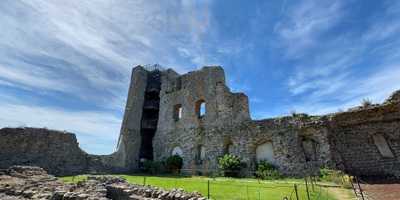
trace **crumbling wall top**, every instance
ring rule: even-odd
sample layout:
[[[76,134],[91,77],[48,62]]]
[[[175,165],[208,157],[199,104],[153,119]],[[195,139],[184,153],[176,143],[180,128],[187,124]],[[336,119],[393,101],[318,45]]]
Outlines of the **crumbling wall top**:
[[[384,102],[386,103],[399,103],[400,101],[400,90],[396,90],[398,91],[393,92],[391,96]]]

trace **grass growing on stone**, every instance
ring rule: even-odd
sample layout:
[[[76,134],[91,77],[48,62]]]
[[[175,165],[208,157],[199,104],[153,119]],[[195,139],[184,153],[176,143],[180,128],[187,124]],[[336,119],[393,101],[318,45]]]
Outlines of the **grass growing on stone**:
[[[307,198],[306,188],[302,179],[291,179],[277,180],[259,181],[255,179],[222,178],[224,177],[216,178],[201,177],[195,176],[191,177],[155,176],[131,175],[117,175],[126,179],[130,183],[143,185],[144,184],[160,187],[166,189],[181,188],[188,192],[199,191],[203,196],[207,197],[209,191],[211,199],[222,200],[230,200],[241,199],[246,200],[259,199],[282,200],[284,196],[290,199],[296,199],[294,189],[294,184],[297,185],[299,199],[306,200]],[[329,200],[335,200],[334,195],[329,194],[327,189],[315,186],[313,191],[311,186],[309,185],[310,199]],[[79,175],[81,176],[69,177],[62,177],[61,179],[66,182],[75,182],[86,179],[86,175]]]

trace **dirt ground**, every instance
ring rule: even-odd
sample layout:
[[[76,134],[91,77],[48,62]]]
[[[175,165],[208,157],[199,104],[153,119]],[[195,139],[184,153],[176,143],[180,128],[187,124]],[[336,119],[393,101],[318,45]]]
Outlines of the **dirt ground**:
[[[361,185],[362,189],[366,192],[368,199],[373,200],[400,200],[400,183],[396,183],[386,184],[378,183],[380,184],[363,184]]]
[[[356,198],[354,194],[351,189],[346,189],[338,187],[328,187],[327,190],[328,190],[330,194],[334,195],[335,198],[339,200],[356,200]]]

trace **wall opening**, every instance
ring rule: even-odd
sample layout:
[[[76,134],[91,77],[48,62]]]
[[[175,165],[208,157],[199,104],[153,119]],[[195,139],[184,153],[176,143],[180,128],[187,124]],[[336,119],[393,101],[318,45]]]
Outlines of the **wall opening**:
[[[394,155],[390,148],[390,147],[385,138],[383,135],[384,134],[375,134],[377,135],[373,135],[373,139],[374,143],[376,146],[380,154],[385,158],[394,158]]]
[[[173,117],[175,121],[179,121],[182,117],[183,111],[182,105],[180,104],[178,104],[174,106],[174,110]]]
[[[317,149],[318,143],[311,139],[307,138],[303,138],[302,141],[302,147],[304,154],[306,162],[312,161],[316,161],[317,159]]]
[[[202,164],[205,159],[206,154],[205,147],[203,145],[199,145],[197,146],[196,155],[196,163],[198,164]]]
[[[196,112],[197,117],[199,118],[203,118],[205,116],[206,112],[206,104],[204,100],[200,100],[198,101],[197,101],[195,106]]]
[[[171,155],[180,155],[178,156],[183,157],[183,153],[182,149],[178,146],[174,147],[171,153]]]
[[[257,162],[262,161],[266,161],[272,164],[275,164],[275,156],[274,154],[272,142],[266,142],[262,144],[258,146],[257,145],[256,152],[256,160]]]
[[[233,154],[233,148],[234,148],[233,144],[230,140],[226,140],[228,141],[225,141],[224,145],[223,154]]]

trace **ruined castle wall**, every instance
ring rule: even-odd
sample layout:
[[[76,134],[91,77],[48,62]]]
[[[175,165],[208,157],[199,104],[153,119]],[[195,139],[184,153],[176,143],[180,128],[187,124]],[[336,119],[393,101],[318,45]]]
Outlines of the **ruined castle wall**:
[[[10,128],[0,129],[0,168],[7,168],[13,165],[28,165],[39,166],[47,170],[50,174],[61,175],[77,174],[86,171],[87,165],[87,154],[79,148],[76,138],[74,134],[45,129],[23,128],[12,129]]]
[[[273,145],[274,162],[284,174],[299,175],[313,172],[321,166],[331,164],[330,146],[327,137],[328,131],[323,122],[317,120],[307,123],[296,117],[290,117],[256,121],[250,120],[247,96],[241,93],[231,93],[229,89],[225,84],[225,78],[223,70],[217,67],[206,67],[201,70],[182,75],[170,72],[164,73],[162,80],[162,90],[160,94],[160,108],[158,130],[154,139],[154,152],[156,160],[162,160],[171,155],[175,148],[179,148],[183,152],[184,168],[203,170],[217,170],[217,158],[227,153],[236,154],[247,166],[245,171],[249,172],[255,169],[257,153],[257,147],[269,142]],[[301,143],[304,138],[314,141],[316,145],[314,154],[315,158],[307,160]],[[206,115],[200,119],[196,112],[196,102],[200,100],[204,100],[206,104]],[[182,109],[182,117],[178,120],[174,119],[174,110],[176,105],[180,105]],[[204,158],[201,158],[201,148],[205,151]]]
[[[179,75],[168,73],[164,73],[162,77],[162,88],[160,94],[160,107],[159,118],[162,119],[158,124],[158,130],[165,132],[180,129],[186,129],[204,127],[224,126],[224,127],[232,125],[233,122],[239,122],[250,119],[248,110],[247,97],[243,94],[235,94],[231,93],[225,84],[225,78],[223,69],[219,67],[205,67],[200,70],[179,76]],[[196,112],[196,104],[200,101],[204,101],[206,108],[206,115],[200,120]],[[177,121],[173,118],[174,108],[177,104],[182,106],[182,118]],[[243,104],[243,109],[239,109],[237,102]]]
[[[206,164],[203,161],[201,165],[210,165],[207,167],[216,167],[216,156],[221,155],[222,143],[217,146],[207,144],[212,141],[223,141],[224,134],[232,134],[228,132],[233,125],[250,119],[248,108],[248,102],[247,97],[243,94],[237,94],[231,93],[225,84],[225,78],[223,69],[219,67],[205,67],[200,70],[181,75],[167,71],[162,75],[162,88],[160,94],[160,106],[158,128],[153,142],[155,160],[160,160],[164,159],[170,155],[175,147],[179,147],[183,152],[184,164],[184,168],[193,168],[194,165],[199,165],[196,159],[199,146],[206,148],[206,158],[211,161]],[[198,110],[199,102],[205,102],[206,114],[202,117],[198,117]],[[182,108],[182,117],[178,120],[173,116],[177,105]]]
[[[373,108],[362,109],[335,115],[332,120],[330,139],[333,147],[332,151],[335,155],[335,160],[338,167],[344,169],[352,174],[365,175],[400,175],[400,103],[392,101],[379,106],[371,107]]]
[[[232,154],[239,156],[243,162],[247,164],[247,171],[255,170],[257,159],[257,149],[269,142],[272,146],[271,153],[274,157],[265,160],[277,166],[283,174],[292,175],[301,175],[313,173],[321,166],[331,164],[330,146],[327,138],[328,130],[324,128],[322,120],[316,120],[309,123],[310,119],[304,119],[297,117],[286,117],[280,118],[256,121],[245,122],[231,129],[224,137],[225,144],[232,144]],[[302,144],[303,140],[312,140],[315,146],[312,150],[313,153],[312,158],[307,159]],[[211,139],[211,143],[221,143],[223,142]],[[219,146],[220,149],[225,149],[222,155],[226,153],[226,147]]]
[[[160,95],[160,108],[158,128],[153,144],[155,160],[162,160],[168,157],[177,147],[181,151],[184,162],[184,168],[203,170],[217,170],[217,158],[227,153],[238,155],[247,166],[245,170],[249,173],[254,170],[257,160],[257,148],[266,143],[271,143],[273,150],[273,163],[285,174],[298,175],[315,172],[321,166],[328,165],[332,163],[328,138],[328,131],[324,119],[317,118],[312,120],[300,117],[288,117],[257,121],[251,121],[249,114],[248,97],[242,93],[231,93],[229,89],[225,84],[225,76],[222,68],[216,67],[205,67],[198,71],[182,75],[168,71],[162,75],[162,89]],[[198,118],[196,103],[200,100],[204,100],[206,104],[206,113],[204,117]],[[182,117],[178,121],[174,116],[176,105],[182,106]],[[303,148],[310,148],[303,145],[303,140],[312,141],[311,151]],[[203,149],[205,153],[202,159],[200,154]],[[312,152],[310,157],[304,151]]]

